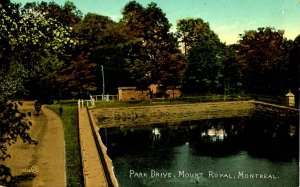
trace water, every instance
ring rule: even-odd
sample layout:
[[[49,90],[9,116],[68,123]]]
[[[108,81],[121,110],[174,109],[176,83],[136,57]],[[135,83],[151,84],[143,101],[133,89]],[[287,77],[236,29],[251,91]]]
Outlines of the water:
[[[186,122],[169,124],[167,123],[142,126],[100,129],[100,134],[104,143],[108,148],[108,154],[113,162],[115,173],[120,187],[165,186],[175,187],[188,186],[264,186],[293,187],[298,185],[298,165],[299,161],[298,156],[298,120],[281,121],[269,119],[268,120],[254,117],[242,118],[218,119]]]

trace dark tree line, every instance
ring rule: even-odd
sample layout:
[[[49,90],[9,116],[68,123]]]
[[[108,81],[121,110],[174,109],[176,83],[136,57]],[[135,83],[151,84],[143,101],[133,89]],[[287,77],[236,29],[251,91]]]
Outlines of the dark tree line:
[[[59,5],[53,2],[29,3],[23,6],[9,2],[2,5],[1,11],[5,11],[0,15],[1,25],[0,48],[1,70],[1,90],[12,98],[18,97],[22,98],[48,100],[63,98],[80,97],[95,93],[102,94],[102,76],[101,67],[104,66],[106,93],[116,93],[118,86],[136,86],[141,89],[145,89],[152,83],[160,83],[166,86],[181,86],[185,93],[196,93],[201,94],[220,93],[224,94],[237,93],[254,93],[266,95],[281,95],[289,89],[296,91],[299,86],[299,36],[293,41],[285,39],[283,31],[267,27],[249,31],[240,35],[240,39],[235,45],[227,45],[221,42],[216,33],[210,29],[209,24],[200,18],[194,19],[182,19],[177,22],[177,33],[170,32],[171,25],[166,17],[165,13],[155,3],[151,3],[145,7],[135,1],[130,1],[122,10],[122,19],[117,22],[106,16],[94,13],[82,14],[73,3],[67,2],[63,5]],[[14,85],[14,90],[7,86]]]

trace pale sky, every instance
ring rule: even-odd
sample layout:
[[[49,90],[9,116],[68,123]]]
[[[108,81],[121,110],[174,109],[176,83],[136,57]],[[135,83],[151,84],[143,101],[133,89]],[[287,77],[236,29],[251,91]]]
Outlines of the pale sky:
[[[228,44],[236,43],[239,38],[239,34],[243,34],[245,30],[255,30],[259,27],[272,27],[276,29],[285,30],[285,37],[294,40],[296,36],[300,34],[300,0],[135,0],[138,2],[144,6],[144,7],[151,2],[157,3],[158,7],[162,9],[169,21],[173,25],[171,31],[176,31],[176,21],[180,19],[189,18],[201,18],[206,22],[208,22],[212,30],[216,32],[222,41]],[[131,0],[71,0],[76,6],[80,10],[85,14],[91,12],[111,17],[113,20],[117,21],[122,17],[121,12],[122,8]],[[24,4],[27,2],[31,2],[34,0],[13,0],[11,1]],[[64,4],[65,0],[53,0],[60,5]],[[52,0],[43,0],[46,2],[50,2]],[[34,1],[40,2],[39,0]]]

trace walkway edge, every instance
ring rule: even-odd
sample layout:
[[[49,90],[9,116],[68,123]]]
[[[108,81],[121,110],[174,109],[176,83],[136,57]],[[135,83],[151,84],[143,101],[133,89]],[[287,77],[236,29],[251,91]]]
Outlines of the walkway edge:
[[[99,144],[100,144],[101,151],[103,156],[105,160],[104,161],[108,170],[108,172],[112,185],[112,186],[117,187],[119,186],[118,183],[117,179],[114,172],[114,168],[112,162],[112,161],[107,154],[107,147],[105,146],[99,133],[99,129],[100,129],[96,122],[94,117],[91,116],[93,116],[91,110],[93,109],[87,109],[88,111],[89,119],[91,120],[91,124],[92,124],[94,131],[95,129],[97,139]]]
[[[108,186],[102,165],[100,159],[97,147],[96,148],[96,143],[94,139],[90,122],[86,108],[78,108],[79,126],[79,132],[80,144],[82,160],[82,166],[84,181],[84,186],[87,187],[108,187]]]
[[[94,120],[91,116],[88,108],[80,108],[79,106],[78,110],[79,116],[78,114],[79,122],[79,132],[82,162],[83,175],[84,179],[84,187],[119,187],[113,171],[112,163],[108,156],[107,157],[106,148],[102,142],[101,138],[99,134],[99,130],[95,124]]]

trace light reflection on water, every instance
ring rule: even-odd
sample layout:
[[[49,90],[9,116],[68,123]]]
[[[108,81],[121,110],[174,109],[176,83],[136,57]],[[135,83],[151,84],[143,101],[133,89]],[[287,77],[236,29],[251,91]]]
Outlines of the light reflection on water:
[[[115,173],[121,187],[148,186],[244,186],[298,186],[298,126],[288,124],[274,125],[274,121],[262,121],[258,122],[257,119],[234,118],[232,119],[219,119],[196,121],[183,122],[179,124],[156,124],[140,127],[122,127],[116,128],[100,129],[100,134],[108,148],[108,154],[111,158],[115,169]]]

